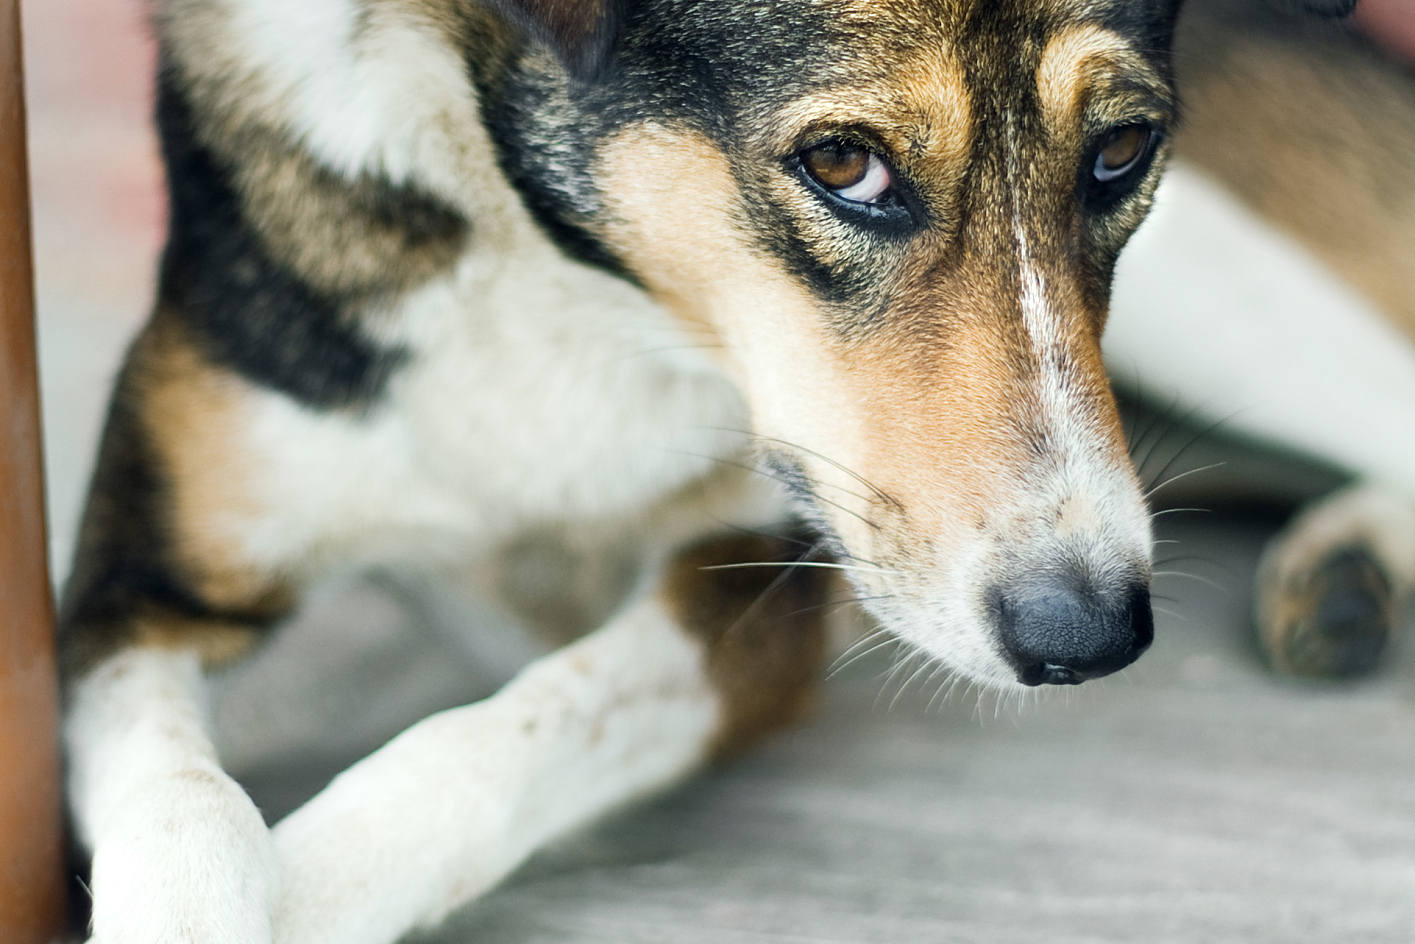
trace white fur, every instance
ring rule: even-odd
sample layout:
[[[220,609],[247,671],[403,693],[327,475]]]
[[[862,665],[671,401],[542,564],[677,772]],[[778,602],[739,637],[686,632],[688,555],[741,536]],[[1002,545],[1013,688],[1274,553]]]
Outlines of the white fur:
[[[327,560],[473,561],[526,524],[635,515],[728,461],[741,461],[749,420],[741,396],[693,336],[642,292],[605,273],[570,262],[549,243],[503,176],[476,109],[463,64],[427,25],[392,7],[342,0],[212,0],[203,18],[184,12],[177,25],[228,56],[218,65],[189,63],[261,101],[262,114],[281,118],[317,157],[339,172],[381,171],[396,180],[413,179],[453,200],[475,220],[469,246],[454,270],[367,319],[383,343],[408,349],[415,361],[394,378],[388,396],[370,417],[312,413],[275,394],[255,392],[244,450],[253,457],[256,516],[221,526],[255,563],[289,572],[318,568]],[[170,11],[191,0],[165,0]]]
[[[646,598],[596,633],[535,663],[502,691],[485,702],[431,716],[340,776],[324,791],[275,829],[285,886],[277,914],[275,939],[278,944],[390,944],[408,929],[437,922],[451,910],[492,887],[544,842],[618,805],[678,779],[700,763],[718,723],[718,701],[705,679],[701,646],[687,639],[655,599]]]
[[[254,416],[244,446],[257,470],[250,483],[262,513],[230,527],[251,559],[280,570],[320,565],[320,556],[350,560],[448,561],[474,559],[521,528],[547,522],[612,519],[640,513],[722,466],[718,458],[741,461],[746,437],[726,431],[747,429],[746,409],[735,389],[666,315],[620,281],[539,253],[495,267],[487,255],[473,253],[454,275],[421,289],[402,303],[398,333],[389,339],[414,351],[418,366],[394,379],[388,398],[369,417],[309,412],[274,394],[253,394]]]
[[[276,859],[270,835],[247,795],[222,771],[206,733],[200,707],[203,682],[196,659],[190,654],[145,648],[122,653],[88,675],[75,691],[65,731],[69,755],[69,789],[80,835],[94,851],[92,884],[102,892],[94,897],[93,944],[262,944],[271,940],[270,916],[277,885]]]
[[[264,109],[281,116],[311,151],[340,173],[380,172],[401,183],[446,156],[434,153],[449,141],[449,124],[462,131],[474,131],[476,111],[462,61],[437,37],[432,24],[417,21],[390,6],[366,17],[375,5],[354,0],[208,0],[202,20],[183,13],[186,22],[198,22],[212,43],[226,47],[220,69],[227,79],[247,79],[243,97],[255,96]],[[168,0],[168,9],[191,0]]]

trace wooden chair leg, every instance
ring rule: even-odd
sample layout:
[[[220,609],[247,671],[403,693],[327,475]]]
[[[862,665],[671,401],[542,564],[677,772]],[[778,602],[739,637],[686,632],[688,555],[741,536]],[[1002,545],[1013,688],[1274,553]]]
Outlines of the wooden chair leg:
[[[45,548],[40,416],[36,369],[27,170],[18,0],[0,0],[0,940],[9,944],[45,944],[60,934],[63,909],[62,827],[56,725],[57,692],[52,625],[52,603]]]

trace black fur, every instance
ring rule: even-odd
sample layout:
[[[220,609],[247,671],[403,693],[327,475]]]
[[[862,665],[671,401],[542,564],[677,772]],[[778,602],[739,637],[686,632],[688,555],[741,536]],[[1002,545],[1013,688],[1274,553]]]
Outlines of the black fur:
[[[597,79],[606,65],[619,33],[625,0],[486,0],[525,36],[550,48],[565,67],[572,79],[579,83],[591,83]]]
[[[379,346],[360,331],[347,310],[348,303],[362,299],[343,299],[321,294],[270,257],[245,217],[228,172],[196,136],[192,113],[169,67],[159,73],[157,118],[169,180],[170,202],[169,237],[160,268],[159,303],[182,313],[203,351],[214,362],[314,409],[365,408],[380,397],[392,373],[404,359],[403,351]],[[389,186],[383,205],[416,228],[438,227],[437,210],[415,193]]]

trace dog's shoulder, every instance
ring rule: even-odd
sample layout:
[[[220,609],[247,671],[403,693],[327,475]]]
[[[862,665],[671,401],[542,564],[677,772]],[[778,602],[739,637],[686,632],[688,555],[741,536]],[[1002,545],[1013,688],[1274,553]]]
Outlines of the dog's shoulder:
[[[650,503],[710,470],[722,429],[746,426],[740,398],[703,349],[710,346],[668,315],[630,280],[576,251],[527,197],[530,171],[507,156],[512,126],[525,112],[502,87],[528,45],[490,8],[428,0],[231,0],[199,4],[168,0],[159,16],[163,55],[157,109],[173,207],[160,287],[161,305],[206,369],[238,375],[249,401],[242,410],[265,452],[252,473],[283,507],[328,508],[331,519],[352,504],[471,531],[487,527],[489,506],[502,517],[615,514]],[[335,487],[350,467],[365,469],[359,495]]]

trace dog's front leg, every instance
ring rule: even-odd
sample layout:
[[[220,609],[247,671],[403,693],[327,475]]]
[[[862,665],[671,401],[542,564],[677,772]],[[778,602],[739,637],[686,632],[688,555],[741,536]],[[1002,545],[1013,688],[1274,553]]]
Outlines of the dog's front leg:
[[[710,757],[800,715],[813,691],[822,645],[819,570],[705,569],[714,564],[780,560],[782,544],[730,538],[680,556],[657,591],[640,599],[601,630],[531,665],[502,691],[484,702],[438,714],[416,725],[348,771],[274,829],[283,876],[274,937],[281,944],[388,944],[413,927],[428,925],[495,885],[540,845],[618,805],[680,779]]]
[[[142,646],[117,655],[86,676],[75,688],[66,726],[70,760],[70,789],[78,827],[93,851],[92,885],[102,892],[93,898],[93,944],[268,944],[277,878],[276,860],[270,834],[249,797],[221,768],[202,722],[201,709],[203,678],[195,653]]]

